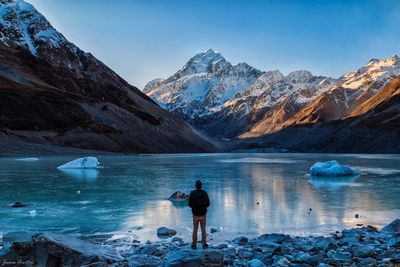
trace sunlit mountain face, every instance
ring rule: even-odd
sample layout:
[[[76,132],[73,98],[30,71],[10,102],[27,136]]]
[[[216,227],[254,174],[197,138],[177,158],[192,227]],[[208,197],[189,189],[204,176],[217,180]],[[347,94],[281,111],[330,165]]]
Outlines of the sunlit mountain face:
[[[336,130],[345,135],[340,129],[348,125],[339,121],[352,121],[351,126],[355,128],[355,132],[370,132],[374,136],[389,136],[397,134],[383,124],[390,122],[383,117],[372,124],[355,125],[360,119],[354,119],[368,112],[373,113],[378,104],[387,101],[397,109],[396,101],[391,100],[397,93],[391,91],[399,81],[395,78],[400,77],[400,61],[397,55],[382,60],[372,59],[364,66],[355,71],[347,73],[336,79],[322,76],[314,76],[311,72],[303,70],[292,72],[285,76],[280,71],[260,71],[244,63],[233,66],[219,53],[210,49],[193,57],[179,70],[172,76],[166,79],[156,79],[148,83],[143,91],[167,110],[184,119],[197,128],[212,136],[225,139],[242,139],[241,143],[246,143],[255,138],[273,138],[275,132],[281,137],[281,132],[290,131],[290,135],[300,136],[302,130],[294,131],[297,126],[306,127],[305,131],[322,124],[320,136],[325,138]],[[309,151],[299,143],[289,146],[275,138],[271,144],[261,145],[261,147],[275,146],[304,151]],[[349,146],[345,151],[356,151],[357,147],[362,151],[380,151],[379,145],[364,147],[358,143],[353,147]],[[320,142],[318,146],[310,143],[310,149],[319,149],[324,152],[326,145]],[[382,151],[390,150],[393,144],[385,147],[385,142],[382,142]],[[348,136],[342,141],[349,144],[353,142]],[[258,147],[257,142],[250,141],[253,147]],[[380,132],[374,132],[374,127],[381,128]],[[331,121],[334,126],[325,126]],[[398,151],[397,144],[392,151]],[[399,120],[395,118],[390,123]]]

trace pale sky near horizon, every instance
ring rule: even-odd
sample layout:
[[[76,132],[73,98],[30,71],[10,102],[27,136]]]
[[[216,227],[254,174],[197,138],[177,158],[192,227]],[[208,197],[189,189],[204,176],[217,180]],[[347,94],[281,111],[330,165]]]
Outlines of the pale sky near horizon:
[[[371,58],[386,58],[391,55],[400,53],[400,1],[393,0],[381,1],[377,0],[305,1],[283,0],[279,1],[241,0],[194,0],[190,1],[176,0],[163,1],[159,0],[25,0],[32,4],[68,39],[82,49],[93,54],[130,83],[142,89],[147,82],[155,78],[167,78],[184,65],[190,57],[209,48],[219,51],[229,61],[234,64],[245,62],[261,70],[273,70],[278,69],[284,74],[301,69],[310,70],[313,74],[331,76],[336,78],[365,64]]]

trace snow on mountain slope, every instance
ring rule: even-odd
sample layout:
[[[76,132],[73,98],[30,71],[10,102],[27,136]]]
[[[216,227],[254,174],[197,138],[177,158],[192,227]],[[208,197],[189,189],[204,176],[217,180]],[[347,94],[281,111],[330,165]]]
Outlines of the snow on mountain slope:
[[[312,102],[308,104],[305,108],[294,117],[290,124],[296,124],[320,122],[340,119],[348,117],[358,107],[364,105],[364,103],[381,91],[393,78],[400,76],[400,61],[398,56],[392,56],[383,60],[372,59],[367,64],[356,71],[344,74],[339,80],[337,84],[333,86],[326,92],[322,94]]]
[[[153,81],[146,86],[145,92],[162,106],[189,121],[193,121],[198,117],[211,113],[223,105],[227,101],[233,98],[236,94],[241,92],[255,82],[262,72],[244,63],[233,65],[224,59],[221,54],[210,49],[193,57],[182,68],[166,80],[155,82]]]
[[[31,5],[21,0],[0,0],[0,135],[3,139],[20,140],[47,145],[64,146],[123,152],[146,152],[157,153],[207,151],[214,150],[213,146],[193,132],[191,128],[182,120],[177,118],[160,107],[140,90],[129,84],[108,67],[90,53],[86,53],[70,42],[60,33]]]
[[[242,138],[254,137],[278,131],[290,125],[321,122],[345,118],[351,115],[353,110],[378,93],[391,79],[400,75],[400,65],[398,56],[392,56],[384,60],[371,59],[367,64],[356,71],[348,73],[337,79],[313,75],[308,71],[304,70],[292,72],[285,76],[277,70],[273,71],[260,72],[244,63],[233,66],[218,53],[209,50],[194,57],[180,70],[176,74],[154,86],[148,85],[146,91],[149,96],[159,102],[162,106],[188,121],[195,126],[217,136],[234,137],[240,136]],[[233,74],[237,69],[241,69],[240,74]]]

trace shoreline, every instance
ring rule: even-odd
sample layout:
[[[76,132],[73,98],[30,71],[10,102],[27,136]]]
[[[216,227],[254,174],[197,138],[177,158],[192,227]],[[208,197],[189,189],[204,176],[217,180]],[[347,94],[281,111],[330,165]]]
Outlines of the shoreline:
[[[5,266],[73,266],[195,266],[251,266],[255,267],[272,266],[400,266],[400,218],[385,226],[380,230],[373,226],[345,229],[326,236],[312,236],[300,237],[274,233],[266,234],[250,239],[244,236],[239,236],[230,241],[215,245],[211,245],[206,249],[202,249],[199,243],[196,250],[190,248],[190,240],[185,240],[175,235],[173,230],[164,232],[166,238],[171,239],[152,242],[141,242],[137,240],[111,239],[106,235],[93,235],[77,237],[67,234],[21,232],[4,234],[0,251],[0,265]]]

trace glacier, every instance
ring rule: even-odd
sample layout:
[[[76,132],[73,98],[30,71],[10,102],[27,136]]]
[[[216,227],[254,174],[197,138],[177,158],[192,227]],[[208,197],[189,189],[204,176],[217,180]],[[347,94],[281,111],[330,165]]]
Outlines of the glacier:
[[[310,169],[310,172],[311,176],[315,176],[320,177],[318,176],[327,177],[337,177],[350,176],[357,175],[359,174],[358,170],[357,170],[346,165],[343,165],[339,163],[339,162],[335,160],[331,160],[331,161],[322,162],[318,162],[312,165]]]
[[[95,169],[99,168],[100,163],[96,157],[83,157],[71,161],[57,167],[57,168],[61,170],[64,169]]]

